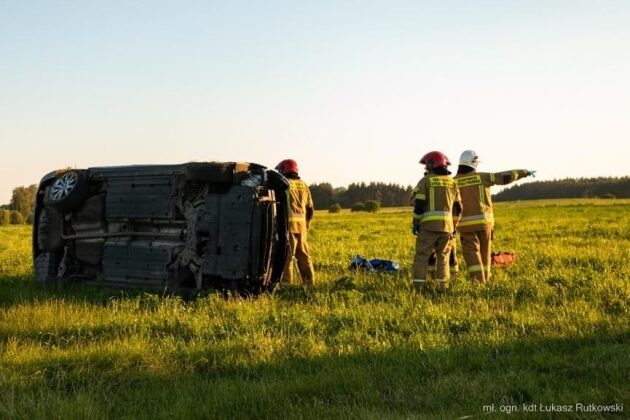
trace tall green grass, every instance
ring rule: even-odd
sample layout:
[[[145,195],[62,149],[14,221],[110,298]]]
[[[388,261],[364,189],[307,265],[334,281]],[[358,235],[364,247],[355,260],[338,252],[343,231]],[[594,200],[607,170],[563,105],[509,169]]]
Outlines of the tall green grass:
[[[419,295],[411,291],[410,272],[414,240],[410,232],[410,213],[405,209],[377,214],[318,213],[310,237],[318,278],[313,292],[292,286],[255,299],[226,298],[214,293],[192,300],[139,292],[129,293],[76,286],[45,290],[34,283],[30,257],[30,231],[25,227],[0,228],[0,418],[373,418],[454,417],[483,414],[483,406],[534,403],[624,403],[627,414],[630,404],[630,202],[621,200],[501,203],[496,208],[497,219],[495,249],[516,251],[520,258],[516,266],[496,272],[487,286],[474,286],[462,275],[453,279],[450,291]],[[355,254],[399,260],[402,270],[393,275],[349,271],[348,264]]]

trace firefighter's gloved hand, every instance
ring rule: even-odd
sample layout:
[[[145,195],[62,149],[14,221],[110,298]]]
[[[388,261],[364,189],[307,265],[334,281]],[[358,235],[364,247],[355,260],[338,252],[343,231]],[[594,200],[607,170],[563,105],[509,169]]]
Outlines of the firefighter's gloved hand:
[[[528,169],[527,176],[535,177],[537,175],[535,175],[537,171],[536,170],[530,171]]]
[[[415,223],[412,224],[412,234],[416,236],[419,234],[420,230],[420,223],[413,222]]]
[[[456,237],[457,231],[453,231],[450,236],[451,239],[455,239]]]

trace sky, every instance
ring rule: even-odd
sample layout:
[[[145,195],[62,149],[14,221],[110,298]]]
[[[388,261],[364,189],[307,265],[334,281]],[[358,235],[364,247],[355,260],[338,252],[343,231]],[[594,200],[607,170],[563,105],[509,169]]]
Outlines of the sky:
[[[380,181],[414,185],[422,175],[419,158],[431,150],[443,150],[455,165],[462,150],[474,149],[481,158],[480,172],[523,168],[537,170],[538,179],[630,175],[630,2],[623,0],[576,0],[326,1],[59,1],[0,0],[0,203],[9,203],[13,187],[37,183],[44,174],[58,168],[197,161],[251,161],[273,167],[284,158],[297,159],[306,182],[329,182],[338,187],[357,181]]]

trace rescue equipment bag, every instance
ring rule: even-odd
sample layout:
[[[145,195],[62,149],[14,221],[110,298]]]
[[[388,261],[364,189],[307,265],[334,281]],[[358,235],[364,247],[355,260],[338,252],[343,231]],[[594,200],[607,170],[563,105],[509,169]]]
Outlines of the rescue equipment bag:
[[[509,266],[513,264],[517,261],[517,254],[512,252],[493,252],[491,255],[491,262],[495,267],[500,268],[504,268]]]
[[[400,268],[400,264],[394,261],[381,259],[372,259],[368,260],[357,254],[352,260],[349,269],[363,269],[374,272],[397,272]]]

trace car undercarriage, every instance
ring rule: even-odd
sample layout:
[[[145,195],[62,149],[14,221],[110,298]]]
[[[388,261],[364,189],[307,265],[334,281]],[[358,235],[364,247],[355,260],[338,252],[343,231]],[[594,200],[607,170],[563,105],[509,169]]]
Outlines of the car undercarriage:
[[[126,287],[176,291],[216,288],[255,293],[272,289],[279,281],[287,259],[287,181],[279,174],[260,165],[247,163],[194,162],[180,165],[125,166],[56,171],[45,176],[40,184],[37,196],[33,237],[33,254],[36,279],[47,286],[61,282],[81,282],[119,288]]]

